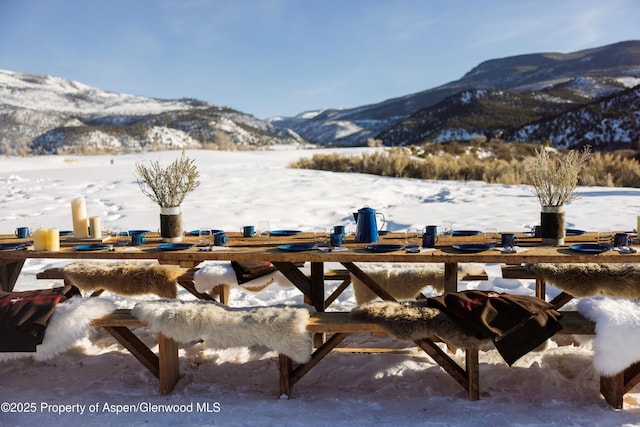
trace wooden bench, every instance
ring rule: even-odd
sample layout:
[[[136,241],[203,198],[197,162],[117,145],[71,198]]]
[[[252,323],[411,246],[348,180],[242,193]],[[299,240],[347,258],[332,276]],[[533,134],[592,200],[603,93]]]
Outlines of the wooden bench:
[[[92,326],[102,327],[130,352],[133,356],[155,376],[159,379],[160,393],[166,394],[172,391],[179,378],[178,345],[174,340],[166,337],[161,333],[157,334],[158,345],[159,349],[157,355],[152,351],[134,334],[130,328],[148,326],[134,317],[128,309],[119,309],[114,312],[103,317],[92,320]]]
[[[310,333],[328,334],[332,335],[314,351],[309,362],[295,366],[294,361],[283,355],[279,355],[280,383],[280,394],[290,397],[295,384],[348,336],[355,333],[367,333],[375,335],[386,331],[378,324],[352,319],[348,312],[322,312],[311,315],[307,328]],[[478,400],[480,390],[478,352],[477,348],[465,348],[465,356],[464,367],[455,362],[431,340],[420,340],[415,343],[430,356],[455,380],[467,391],[470,400]],[[618,409],[622,408],[624,395],[640,381],[640,363],[636,363],[623,372],[613,377],[601,377],[600,384],[600,391],[611,406]],[[595,324],[576,311],[562,311],[563,316],[560,321],[563,327],[559,334],[572,335],[595,334]]]
[[[502,268],[502,277],[510,279],[536,279],[536,296],[542,299],[546,299],[546,283],[543,278],[537,276],[526,268],[524,265],[504,265]],[[557,309],[563,306],[574,298],[573,296],[563,291],[549,302]]]

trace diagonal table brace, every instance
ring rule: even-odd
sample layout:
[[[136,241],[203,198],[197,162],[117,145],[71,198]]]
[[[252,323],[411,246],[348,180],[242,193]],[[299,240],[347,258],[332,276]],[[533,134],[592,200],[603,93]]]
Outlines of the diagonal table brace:
[[[25,262],[25,260],[19,260],[15,261],[5,262],[0,262],[0,290],[7,292],[12,292]]]

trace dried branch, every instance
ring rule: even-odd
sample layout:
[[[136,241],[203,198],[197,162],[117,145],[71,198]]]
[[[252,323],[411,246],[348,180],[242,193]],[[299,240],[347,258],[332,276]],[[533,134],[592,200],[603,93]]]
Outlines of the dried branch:
[[[140,163],[135,163],[136,173],[139,177],[137,182],[142,192],[161,207],[176,207],[181,205],[187,194],[195,190],[201,183],[198,181],[199,173],[193,159],[186,157],[183,150],[181,157],[173,162],[166,168],[162,167],[158,161],[150,161],[148,165]]]
[[[539,199],[541,206],[561,206],[579,198],[575,191],[578,184],[579,175],[591,156],[591,152],[589,147],[585,147],[581,152],[571,151],[561,159],[551,158],[548,151],[543,147],[535,151],[536,155],[533,160],[528,169],[528,174],[534,193]]]

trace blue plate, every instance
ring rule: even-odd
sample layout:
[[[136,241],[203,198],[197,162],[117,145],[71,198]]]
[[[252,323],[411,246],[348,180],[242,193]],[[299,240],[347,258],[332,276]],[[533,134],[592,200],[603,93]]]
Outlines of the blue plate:
[[[138,234],[145,234],[150,232],[150,230],[128,230],[129,235]]]
[[[566,229],[565,234],[567,236],[576,236],[586,234],[586,231],[582,230],[572,229]]]
[[[165,244],[162,244],[158,245],[158,248],[164,251],[175,251],[189,249],[195,246],[195,244],[185,243],[169,243]]]
[[[299,252],[304,251],[315,250],[319,248],[314,244],[312,243],[299,243],[297,244],[289,244],[279,245],[278,248],[279,249],[292,252]]]
[[[59,231],[59,235],[61,236],[65,236],[72,235],[73,233],[73,231],[69,230],[65,230],[63,231]]]
[[[389,252],[401,250],[405,249],[406,248],[402,245],[392,244],[372,244],[374,245],[369,245],[364,248],[368,250],[376,252]]]
[[[302,232],[299,230],[274,230],[269,232],[269,234],[273,236],[290,236],[299,234]]]
[[[496,246],[493,244],[457,244],[452,246],[454,247],[452,248],[459,250],[467,252],[479,252],[489,250],[494,248]]]
[[[82,244],[84,245],[80,245],[74,246],[74,249],[78,251],[94,251],[110,249],[112,247],[111,245],[99,244]]]
[[[573,244],[568,247],[575,251],[593,254],[597,254],[602,253],[608,251],[612,249],[612,247],[608,245],[596,244],[591,244],[585,243],[587,244]]]
[[[482,233],[482,231],[476,230],[453,230],[452,233],[453,236],[472,236],[477,235]]]
[[[0,244],[0,250],[9,250],[24,249],[26,245],[23,243],[6,243],[4,244]]]

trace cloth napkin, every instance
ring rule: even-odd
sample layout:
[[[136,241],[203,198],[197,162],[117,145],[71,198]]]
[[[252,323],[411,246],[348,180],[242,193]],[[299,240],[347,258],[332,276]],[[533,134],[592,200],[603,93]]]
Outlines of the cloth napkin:
[[[198,270],[194,274],[194,284],[197,291],[203,293],[208,291],[220,285],[226,285],[234,287],[238,287],[250,291],[257,292],[274,283],[287,287],[292,286],[291,282],[281,273],[268,263],[240,263],[225,261],[206,261],[198,266]]]

